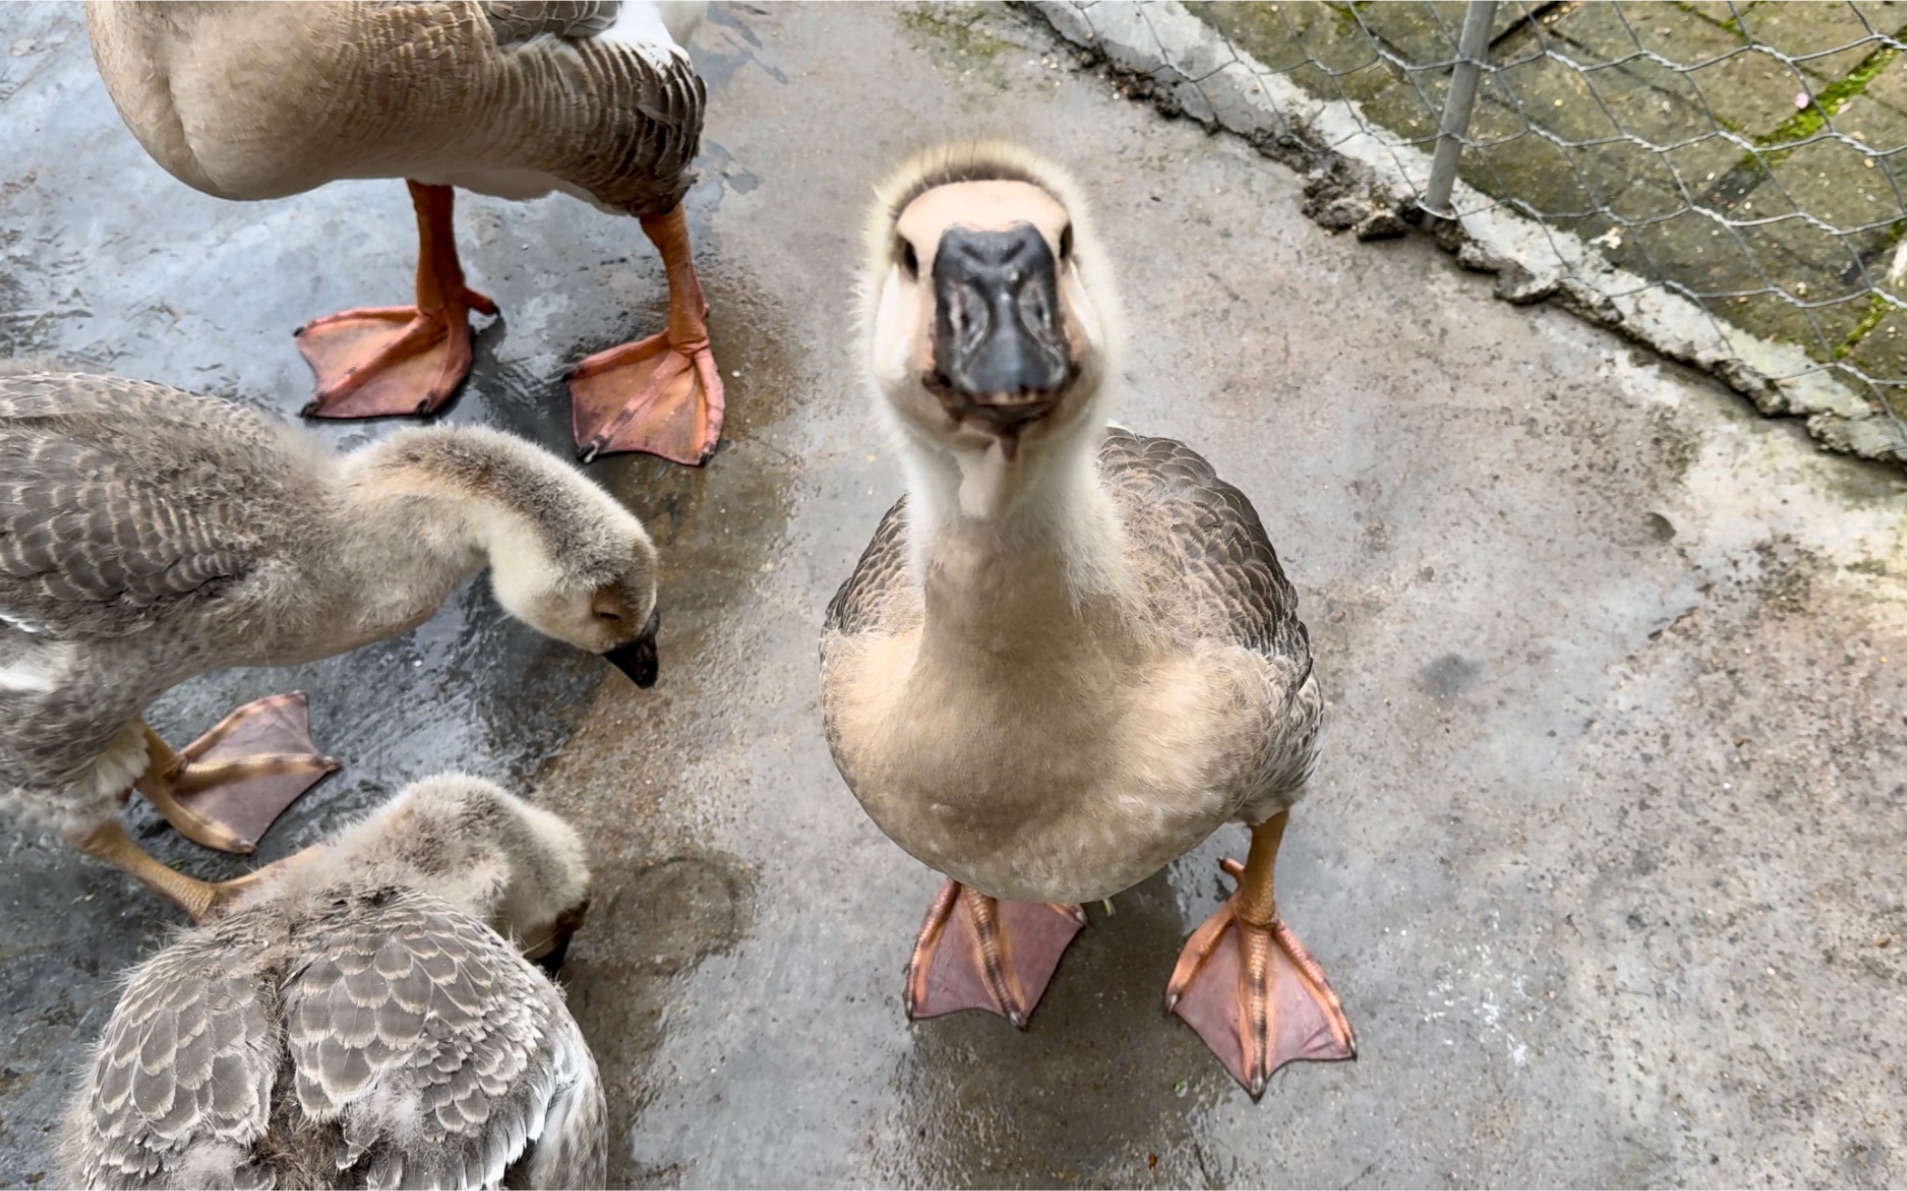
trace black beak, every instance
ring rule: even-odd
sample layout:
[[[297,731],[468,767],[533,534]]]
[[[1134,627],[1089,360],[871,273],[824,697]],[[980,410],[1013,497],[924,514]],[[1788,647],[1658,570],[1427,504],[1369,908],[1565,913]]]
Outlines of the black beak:
[[[658,658],[655,638],[659,627],[659,606],[651,615],[637,638],[626,644],[610,650],[601,655],[625,674],[640,688],[647,689],[654,686],[658,677]]]
[[[1043,236],[1029,224],[1021,223],[1004,231],[982,232],[954,226],[943,233],[932,268],[936,296],[935,347],[936,374],[929,382],[950,414],[985,422],[1004,435],[1015,435],[1022,426],[1049,413],[1073,370],[1059,311],[1056,262]]]
[[[575,932],[582,925],[590,904],[586,899],[581,905],[563,913],[554,925],[549,948],[531,960],[552,977],[558,973],[566,957],[569,946]]]

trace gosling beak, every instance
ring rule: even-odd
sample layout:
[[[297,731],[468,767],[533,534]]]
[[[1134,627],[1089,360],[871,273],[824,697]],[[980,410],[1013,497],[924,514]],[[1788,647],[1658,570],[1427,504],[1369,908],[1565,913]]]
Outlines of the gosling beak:
[[[640,633],[634,640],[605,652],[602,656],[626,675],[640,688],[647,689],[655,685],[658,677],[658,658],[655,638],[659,627],[659,607],[654,610]]]
[[[1002,231],[978,231],[956,226],[944,231],[932,266],[936,303],[934,342],[936,371],[926,381],[955,421],[979,421],[998,434],[1004,443],[1014,443],[1023,427],[1051,413],[1074,370],[1060,317],[1056,261],[1043,236],[1031,224],[1021,223]]]
[[[573,935],[582,924],[589,908],[589,902],[586,898],[581,904],[563,913],[556,921],[549,936],[542,945],[533,949],[525,956],[553,977],[558,973],[565,958]]]

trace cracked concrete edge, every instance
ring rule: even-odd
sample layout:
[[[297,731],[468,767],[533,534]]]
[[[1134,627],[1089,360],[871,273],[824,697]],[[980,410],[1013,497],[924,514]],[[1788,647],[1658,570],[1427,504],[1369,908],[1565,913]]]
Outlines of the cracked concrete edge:
[[[1267,156],[1306,175],[1304,214],[1329,229],[1353,231],[1361,240],[1394,237],[1429,222],[1440,245],[1466,269],[1495,274],[1497,296],[1519,305],[1549,300],[1679,362],[1705,371],[1749,398],[1763,414],[1801,417],[1823,449],[1907,465],[1907,435],[1887,411],[1853,390],[1794,345],[1767,340],[1721,322],[1697,302],[1611,264],[1579,237],[1526,217],[1460,181],[1452,198],[1457,220],[1428,219],[1414,205],[1429,175],[1430,155],[1411,146],[1386,143],[1355,101],[1319,99],[1250,57],[1173,0],[1024,0],[1058,35],[1102,61],[1127,83],[1127,93],[1172,112],[1243,137]]]

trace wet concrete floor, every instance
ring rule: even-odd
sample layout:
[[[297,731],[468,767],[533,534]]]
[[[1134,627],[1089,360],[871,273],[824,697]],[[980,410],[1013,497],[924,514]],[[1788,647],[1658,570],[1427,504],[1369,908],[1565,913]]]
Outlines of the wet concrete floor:
[[[414,778],[451,765],[538,786],[590,839],[599,891],[565,978],[610,1084],[617,1185],[1897,1184],[1907,1180],[1907,745],[1907,492],[1895,474],[1814,453],[1798,429],[1759,421],[1737,397],[1552,310],[1509,308],[1421,240],[1369,245],[1325,235],[1297,212],[1298,180],[1241,145],[1127,102],[1010,10],[717,4],[694,43],[713,98],[690,218],[730,396],[729,444],[704,472],[622,457],[591,469],[648,519],[667,555],[662,684],[646,693],[504,618],[478,583],[410,637],[294,671],[217,674],[167,695],[154,712],[160,730],[189,736],[239,700],[295,686],[311,692],[314,734],[346,767],[303,799],[261,852],[284,855]],[[1221,898],[1215,860],[1245,843],[1235,827],[1093,915],[1026,1034],[974,1013],[909,1027],[899,1008],[901,965],[937,881],[867,823],[830,765],[816,707],[815,642],[823,608],[901,482],[855,381],[847,309],[870,179],[922,141],[978,131],[1022,135],[1075,166],[1119,265],[1133,329],[1123,423],[1193,442],[1256,500],[1302,597],[1332,716],[1324,756],[1283,850],[1281,907],[1333,979],[1360,1034],[1357,1064],[1289,1067],[1255,1106],[1157,1004],[1182,938]],[[74,7],[3,6],[0,30],[0,354],[46,355],[297,411],[310,384],[287,333],[311,315],[407,293],[415,244],[401,185],[345,183],[281,203],[229,204],[190,192],[145,159],[107,102]],[[176,916],[125,881],[40,836],[0,833],[0,1183],[48,1180],[48,1130],[68,1079],[113,1004],[113,974],[162,943]],[[502,305],[449,421],[498,424],[564,446],[563,365],[662,319],[662,271],[635,227],[559,197],[522,205],[461,196],[457,219],[471,279]],[[132,810],[151,846],[208,876],[241,867],[178,844]],[[344,446],[385,427],[323,425]]]

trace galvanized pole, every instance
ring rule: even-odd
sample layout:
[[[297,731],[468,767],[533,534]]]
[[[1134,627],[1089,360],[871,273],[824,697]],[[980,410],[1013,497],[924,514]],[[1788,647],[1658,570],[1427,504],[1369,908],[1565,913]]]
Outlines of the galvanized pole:
[[[1466,133],[1474,107],[1482,69],[1489,51],[1489,36],[1497,0],[1468,0],[1460,34],[1458,54],[1440,123],[1440,133],[1421,207],[1430,214],[1445,218],[1455,217],[1449,205]]]

